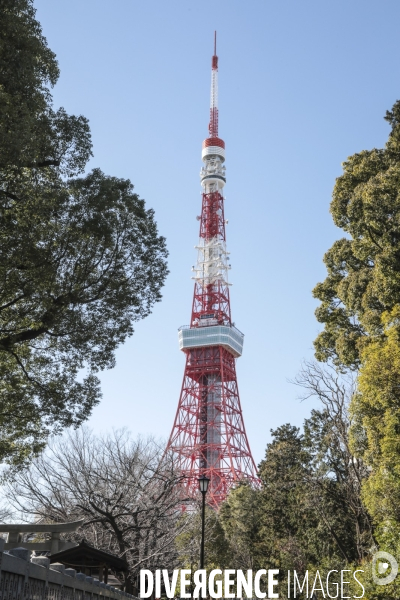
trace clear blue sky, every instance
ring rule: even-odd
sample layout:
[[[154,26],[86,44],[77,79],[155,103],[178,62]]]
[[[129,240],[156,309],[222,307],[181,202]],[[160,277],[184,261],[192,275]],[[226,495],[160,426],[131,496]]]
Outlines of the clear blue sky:
[[[178,351],[177,328],[189,322],[193,286],[190,269],[195,260],[200,202],[201,141],[207,136],[211,55],[214,29],[218,30],[220,133],[227,146],[226,216],[229,220],[227,235],[231,256],[232,306],[235,323],[245,334],[244,354],[237,364],[240,392],[248,435],[256,463],[262,459],[271,429],[289,421],[299,426],[311,410],[312,401],[298,402],[298,390],[288,382],[300,368],[302,359],[313,357],[312,342],[319,330],[311,290],[325,275],[322,255],[341,234],[332,224],[329,207],[333,185],[347,156],[363,149],[383,146],[390,129],[382,117],[400,96],[399,0],[268,0],[203,2],[150,0],[36,0],[37,14],[50,45],[60,61],[61,77],[54,91],[55,104],[90,118],[95,154],[89,167],[100,167],[105,173],[131,179],[138,194],[155,210],[160,232],[168,239],[170,273],[161,301],[148,318],[137,324],[134,336],[117,352],[117,368],[101,375],[104,397],[88,423],[97,431],[126,426],[134,432],[168,438],[177,406],[184,367],[184,355]]]

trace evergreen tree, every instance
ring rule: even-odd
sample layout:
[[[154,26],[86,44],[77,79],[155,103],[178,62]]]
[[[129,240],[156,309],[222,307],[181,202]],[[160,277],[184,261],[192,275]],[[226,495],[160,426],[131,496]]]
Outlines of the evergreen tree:
[[[383,314],[384,335],[368,345],[362,354],[363,364],[360,371],[358,393],[353,397],[352,408],[354,422],[351,433],[352,445],[355,454],[363,459],[370,469],[370,475],[363,485],[363,499],[376,524],[395,529],[400,545],[400,336],[400,305],[391,312]]]
[[[68,115],[64,109],[54,110],[49,89],[58,79],[58,65],[43,36],[31,0],[0,0],[0,377],[0,460],[19,465],[42,448],[50,432],[56,433],[68,426],[76,426],[86,419],[101,396],[97,372],[114,366],[114,351],[133,331],[133,323],[149,314],[153,303],[161,299],[160,290],[167,274],[165,240],[159,236],[153,213],[135,193],[130,181],[104,175],[99,169],[79,178],[91,154],[91,140],[87,118]]]
[[[391,126],[389,138],[384,149],[366,150],[349,157],[343,165],[344,173],[336,180],[331,207],[331,212],[335,225],[344,230],[347,236],[335,242],[324,258],[328,273],[327,279],[314,288],[314,296],[322,302],[316,312],[317,320],[324,325],[324,329],[315,340],[316,357],[322,361],[332,360],[341,368],[357,368],[360,363],[362,349],[369,339],[382,334],[383,328],[381,318],[384,311],[391,311],[400,301],[400,101],[397,101],[385,117]]]

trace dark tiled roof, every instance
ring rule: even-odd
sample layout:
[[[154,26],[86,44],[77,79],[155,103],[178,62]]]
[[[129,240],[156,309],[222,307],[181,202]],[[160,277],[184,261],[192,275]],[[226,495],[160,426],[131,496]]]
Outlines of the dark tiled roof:
[[[127,570],[127,564],[125,560],[113,554],[97,549],[83,541],[80,544],[72,548],[58,552],[49,556],[51,564],[56,562],[73,564],[77,565],[94,566],[100,563],[104,563],[118,571],[123,571]]]

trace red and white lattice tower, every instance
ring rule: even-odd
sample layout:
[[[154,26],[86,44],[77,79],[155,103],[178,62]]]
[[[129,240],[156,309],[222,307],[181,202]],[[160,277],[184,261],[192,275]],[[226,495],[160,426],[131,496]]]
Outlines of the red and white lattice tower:
[[[215,44],[212,60],[211,98],[209,137],[203,142],[202,159],[204,163],[200,175],[203,189],[197,264],[193,269],[195,284],[190,325],[181,327],[179,331],[180,348],[186,355],[186,364],[179,403],[167,450],[173,452],[186,481],[186,492],[190,498],[197,493],[199,476],[204,475],[210,478],[207,502],[217,508],[232,486],[240,481],[245,480],[258,485],[257,473],[245,430],[236,376],[235,360],[242,355],[243,334],[232,325],[229,291],[228,274],[230,267],[226,243],[223,189],[226,181],[225,172],[225,142],[218,137],[218,60]]]

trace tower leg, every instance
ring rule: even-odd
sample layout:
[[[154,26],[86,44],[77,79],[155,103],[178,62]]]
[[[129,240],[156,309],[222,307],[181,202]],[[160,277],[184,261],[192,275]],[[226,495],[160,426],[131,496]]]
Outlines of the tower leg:
[[[234,358],[224,347],[193,348],[187,355],[185,373],[176,417],[166,451],[174,452],[177,466],[183,473],[186,489],[185,496],[193,497],[197,495],[197,480],[202,474],[210,478],[207,502],[217,508],[231,487],[243,479],[258,486],[257,472],[251,453],[246,435],[237,384]]]

